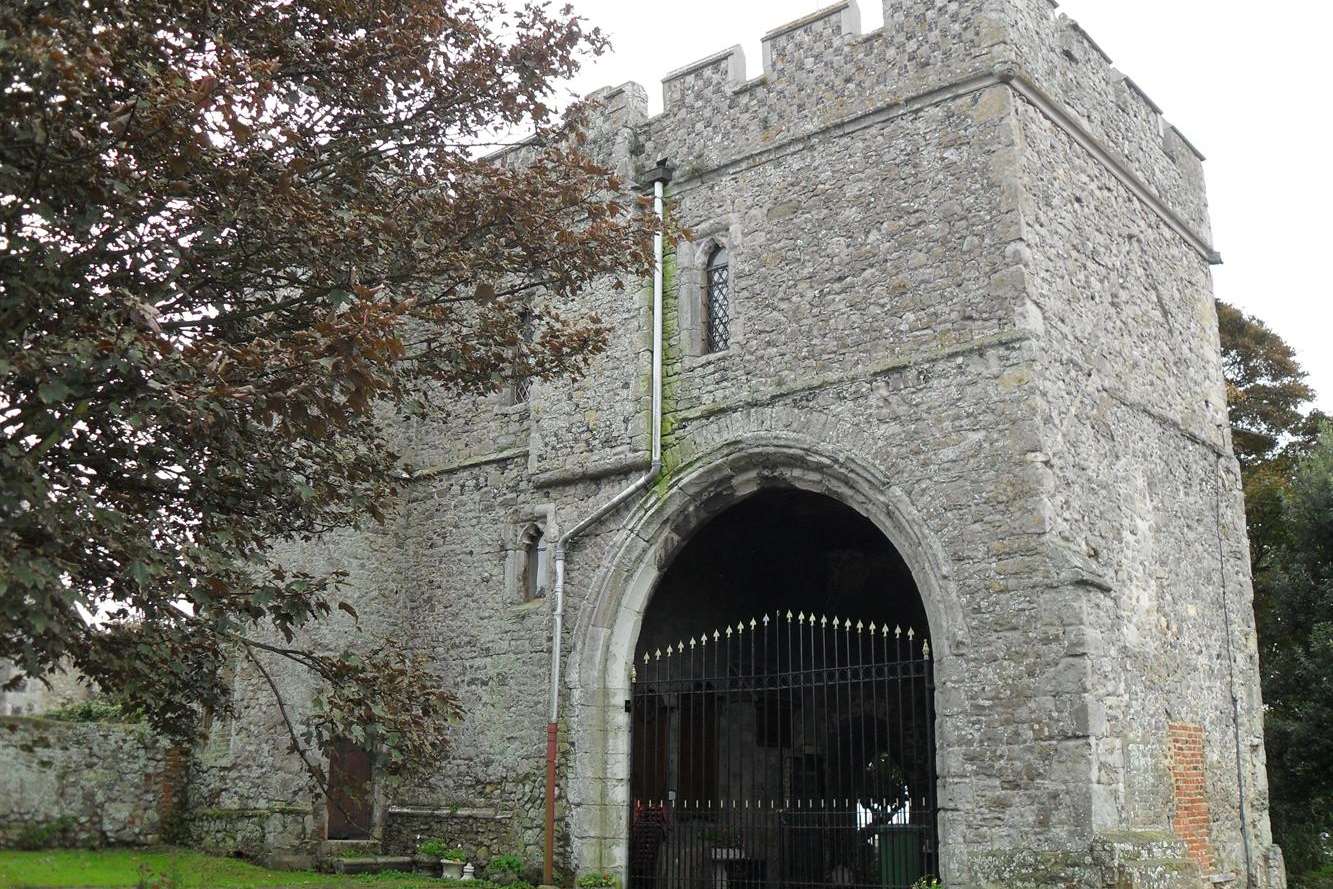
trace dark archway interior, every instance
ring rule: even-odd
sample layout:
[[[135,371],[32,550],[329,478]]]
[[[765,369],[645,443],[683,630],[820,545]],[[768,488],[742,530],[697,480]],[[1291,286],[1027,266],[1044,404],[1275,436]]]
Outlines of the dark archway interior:
[[[645,614],[636,655],[744,620],[793,611],[915,629],[917,634],[928,633],[926,616],[907,564],[879,529],[858,512],[829,497],[796,489],[759,491],[705,524],[676,556],[657,587]]]
[[[878,528],[858,512],[827,496],[785,487],[763,491],[741,501],[702,526],[668,565],[646,609],[631,678],[631,888],[672,889],[712,885],[804,889],[908,889],[923,875],[935,872],[933,696],[926,616],[908,566]]]

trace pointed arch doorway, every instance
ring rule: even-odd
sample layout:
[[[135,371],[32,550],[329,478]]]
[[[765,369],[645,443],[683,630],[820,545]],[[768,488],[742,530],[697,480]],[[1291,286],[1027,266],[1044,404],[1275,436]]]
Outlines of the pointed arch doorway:
[[[933,678],[928,622],[910,570],[881,531],[858,512],[823,494],[792,488],[760,489],[705,523],[677,552],[658,581],[644,612],[631,674],[630,881],[632,889],[826,886],[907,889],[922,876],[938,873]]]

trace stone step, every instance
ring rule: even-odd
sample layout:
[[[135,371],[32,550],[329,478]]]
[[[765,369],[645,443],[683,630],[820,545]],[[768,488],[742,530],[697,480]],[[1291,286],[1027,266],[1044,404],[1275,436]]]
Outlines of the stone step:
[[[1120,889],[1202,889],[1204,881],[1198,866],[1189,855],[1185,844],[1174,836],[1160,832],[1138,831],[1122,831],[1101,836],[1092,844],[1093,860],[1101,868],[1105,885]]]
[[[331,863],[335,874],[355,874],[378,873],[386,871],[395,871],[412,872],[418,868],[418,856],[368,856],[366,857],[334,858]]]
[[[355,857],[363,855],[377,855],[382,853],[382,844],[376,840],[323,840],[320,846],[322,852],[326,853],[326,857]]]
[[[1173,858],[1163,859],[1145,859],[1120,863],[1116,870],[1116,889],[1200,889],[1204,884],[1200,870],[1190,858]]]
[[[1187,848],[1184,842],[1174,837],[1148,831],[1136,832],[1125,831],[1101,836],[1094,844],[1094,853],[1105,860],[1118,862],[1141,861],[1164,861],[1188,858]]]

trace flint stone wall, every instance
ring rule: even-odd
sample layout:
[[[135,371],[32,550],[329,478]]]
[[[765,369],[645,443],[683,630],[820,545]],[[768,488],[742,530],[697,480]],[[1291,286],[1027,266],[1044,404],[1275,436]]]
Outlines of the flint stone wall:
[[[667,157],[678,168],[667,195],[693,239],[668,246],[664,475],[648,495],[590,530],[570,553],[564,618],[558,858],[567,869],[625,871],[627,804],[626,658],[654,575],[704,520],[756,487],[787,484],[836,495],[878,522],[914,570],[936,641],[942,875],[950,886],[1199,886],[1203,878],[1281,886],[1280,856],[1268,833],[1251,594],[1238,477],[1230,449],[1208,263],[1213,262],[1199,154],[1050,0],[885,0],[885,28],[861,35],[855,5],[841,2],[766,35],[762,74],[748,80],[737,49],[697,61],[666,77],[664,113],[649,119],[642,86],[599,91],[606,110],[593,127],[591,151],[629,178]],[[295,569],[347,571],[362,630],[339,614],[317,630],[321,646],[390,633],[428,654],[464,706],[449,758],[406,786],[383,790],[375,835],[399,851],[418,830],[539,860],[552,603],[522,601],[511,581],[521,528],[540,519],[551,536],[591,512],[648,466],[650,299],[647,281],[592,288],[580,302],[615,331],[583,380],[535,383],[527,405],[502,395],[451,406],[450,415],[400,426],[398,446],[417,470],[385,524],[285,552]],[[301,842],[315,842],[323,821],[258,676],[239,670],[240,717],[217,731],[199,797],[224,808],[311,805]],[[1174,837],[1169,723],[1201,724],[1214,873],[1202,875]],[[730,250],[733,347],[702,355],[699,305],[703,261],[716,244]],[[296,719],[313,692],[306,678],[273,663]],[[437,813],[477,809],[509,814],[482,827]]]
[[[79,845],[148,845],[164,841],[184,789],[184,762],[182,753],[169,747],[142,726],[99,723],[71,723],[19,717],[3,717],[0,726],[0,845],[13,845],[23,833],[46,828],[57,842]]]

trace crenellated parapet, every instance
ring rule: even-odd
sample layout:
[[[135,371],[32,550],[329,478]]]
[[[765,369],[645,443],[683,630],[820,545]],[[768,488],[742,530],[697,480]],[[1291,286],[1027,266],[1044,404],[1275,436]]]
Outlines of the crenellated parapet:
[[[1031,86],[1065,111],[1116,160],[1133,172],[1205,242],[1212,242],[1203,177],[1203,155],[1165,118],[1162,110],[1139,84],[1115,67],[1111,58],[1075,20],[1058,12],[1054,0],[1004,0],[1009,9],[1008,40],[1018,72]]]
[[[637,165],[647,167],[663,157],[671,158],[685,178],[709,173],[807,137],[1006,84],[1066,128],[1170,221],[1203,256],[1213,255],[1200,155],[1140,86],[1121,72],[1075,21],[1059,13],[1054,0],[884,0],[884,26],[863,34],[856,0],[845,0],[768,31],[762,39],[762,70],[750,78],[741,46],[733,46],[672,71],[662,81],[664,112],[645,119],[619,108],[618,118],[634,128]],[[634,86],[613,90],[618,102]]]
[[[701,172],[758,149],[819,130],[875,104],[878,63],[874,60],[875,37],[861,34],[859,10],[854,0],[846,0],[769,31],[762,40],[762,72],[747,80],[745,56],[740,46],[734,46],[671,72],[663,80],[664,113],[648,121],[642,132],[650,156],[671,156],[682,170]]]

